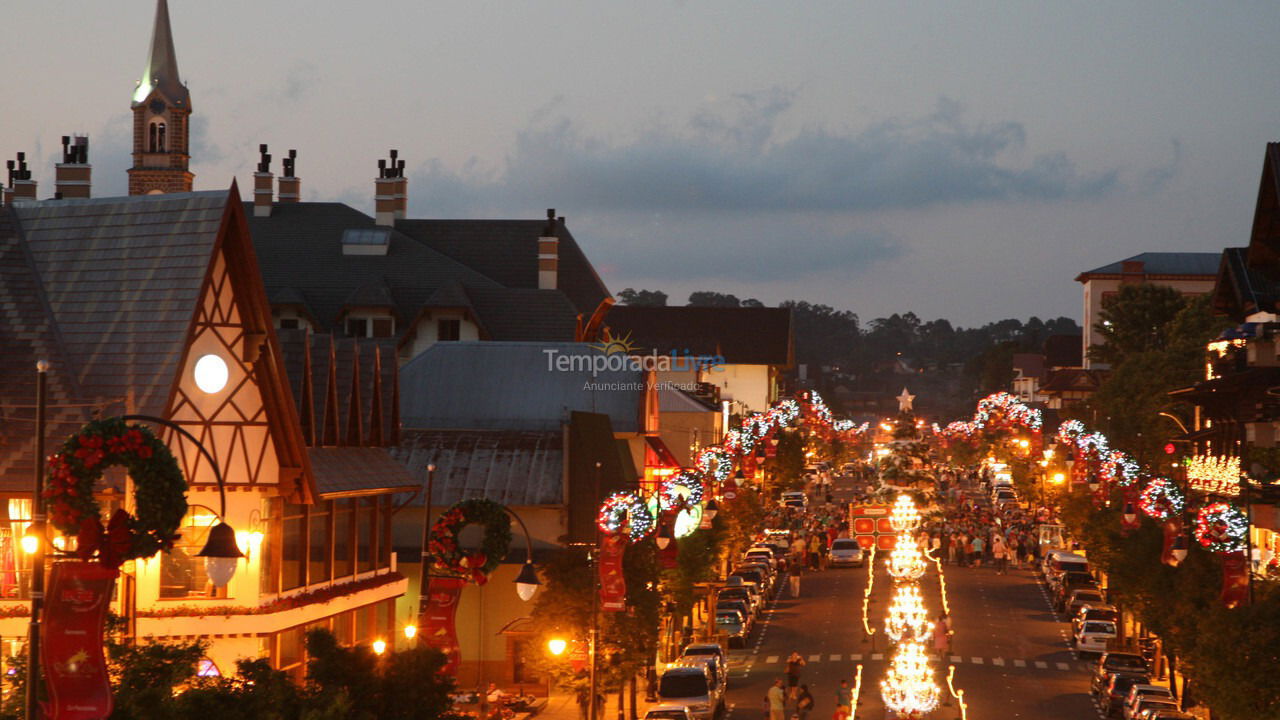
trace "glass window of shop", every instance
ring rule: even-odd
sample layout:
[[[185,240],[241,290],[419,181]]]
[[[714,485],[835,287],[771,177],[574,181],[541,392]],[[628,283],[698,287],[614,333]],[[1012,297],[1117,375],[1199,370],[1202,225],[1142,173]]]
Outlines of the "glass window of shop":
[[[355,520],[354,503],[357,501],[350,499],[341,499],[333,502],[334,535],[333,578],[340,579],[353,575],[354,539],[353,535]]]
[[[373,570],[377,547],[377,498],[359,498],[357,508],[357,573],[363,573]]]
[[[308,508],[309,548],[308,584],[326,582],[330,579],[332,540],[331,516],[330,511],[332,503],[322,501],[314,504]]]
[[[306,516],[306,506],[299,504],[285,504],[283,516],[282,563],[282,591],[302,587],[306,581],[306,572],[305,551],[307,539]]]
[[[207,541],[210,529],[218,522],[217,516],[207,509],[189,507],[179,531],[180,536],[171,550],[161,553],[159,598],[172,599],[202,597],[227,597],[227,587],[215,588],[207,577],[204,558],[197,556]]]
[[[21,548],[21,539],[31,521],[32,500],[25,498],[11,498],[4,504],[7,512],[4,523],[0,523],[0,599],[28,599],[31,559]]]

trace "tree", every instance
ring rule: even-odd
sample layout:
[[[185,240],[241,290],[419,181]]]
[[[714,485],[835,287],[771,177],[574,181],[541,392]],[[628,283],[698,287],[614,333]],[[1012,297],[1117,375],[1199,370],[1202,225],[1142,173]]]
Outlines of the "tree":
[[[1168,343],[1171,325],[1177,315],[1186,307],[1187,301],[1179,291],[1169,286],[1141,283],[1122,285],[1115,295],[1103,298],[1101,311],[1093,329],[1102,337],[1103,343],[1090,346],[1090,356],[1094,361],[1116,365],[1129,355],[1154,350],[1165,350]]]
[[[621,304],[632,306],[642,306],[657,307],[666,306],[668,297],[665,292],[654,290],[626,288],[616,294]]]
[[[742,306],[743,302],[734,295],[722,293],[714,291],[695,291],[689,295],[687,306],[711,307],[734,308]]]

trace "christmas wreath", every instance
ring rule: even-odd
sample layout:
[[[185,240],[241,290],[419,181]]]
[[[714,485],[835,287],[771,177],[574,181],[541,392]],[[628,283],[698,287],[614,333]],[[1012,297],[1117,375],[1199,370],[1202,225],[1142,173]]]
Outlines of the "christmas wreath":
[[[1159,478],[1152,480],[1142,492],[1139,499],[1139,508],[1150,517],[1159,521],[1165,521],[1181,513],[1185,505],[1184,495],[1176,485],[1167,479]]]
[[[491,500],[479,498],[462,501],[454,505],[439,518],[432,528],[429,541],[429,549],[433,556],[435,566],[441,570],[467,578],[479,585],[485,584],[490,574],[506,555],[512,540],[509,517],[504,506]],[[484,527],[484,537],[479,550],[469,551],[458,546],[457,537],[462,528],[473,523]]]
[[[611,495],[602,503],[597,520],[598,527],[605,533],[618,533],[626,529],[632,541],[638,541],[650,533],[654,528],[654,519],[642,498],[632,493],[619,492]]]
[[[722,484],[728,480],[732,473],[732,455],[721,447],[711,447],[702,451],[695,462],[696,466],[703,474],[713,478],[717,485]]]
[[[662,482],[659,488],[660,507],[662,511],[667,512],[674,510],[681,510],[696,505],[702,501],[704,493],[701,478],[689,471],[682,472]]]
[[[1199,543],[1214,553],[1230,553],[1241,552],[1246,548],[1245,538],[1248,531],[1248,519],[1240,509],[1223,502],[1217,502],[1201,508],[1198,514],[1195,532],[1195,537]]]
[[[149,429],[138,425],[128,425],[118,417],[90,422],[63,443],[60,451],[49,458],[50,484],[43,494],[49,503],[50,522],[65,535],[77,535],[77,554],[84,560],[96,555],[101,563],[115,567],[130,559],[150,557],[172,547],[187,509],[186,482],[172,453]],[[94,496],[94,485],[108,467],[122,466],[133,480],[136,516],[118,509],[105,528],[100,520],[101,508]]]

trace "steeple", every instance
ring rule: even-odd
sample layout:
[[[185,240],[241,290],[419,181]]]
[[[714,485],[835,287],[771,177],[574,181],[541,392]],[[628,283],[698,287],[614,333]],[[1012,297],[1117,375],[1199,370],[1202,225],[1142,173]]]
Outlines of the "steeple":
[[[135,105],[143,103],[153,90],[159,90],[173,106],[189,109],[190,100],[188,90],[181,82],[177,64],[168,10],[167,0],[157,0],[156,12],[148,62],[133,98]]]
[[[189,119],[191,108],[189,92],[179,77],[168,9],[167,0],[157,0],[156,12],[148,63],[132,97],[131,107],[134,118],[133,168],[128,169],[130,195],[192,191],[194,175],[189,171]]]

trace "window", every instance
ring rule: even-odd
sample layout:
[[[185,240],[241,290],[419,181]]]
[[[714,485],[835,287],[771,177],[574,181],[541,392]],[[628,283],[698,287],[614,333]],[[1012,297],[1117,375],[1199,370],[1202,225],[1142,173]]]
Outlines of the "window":
[[[299,329],[299,318],[280,318],[278,321],[278,327],[281,329]]]
[[[460,319],[441,319],[438,321],[437,338],[440,341],[456,341],[460,340]]]
[[[366,337],[367,333],[368,319],[363,317],[347,317],[345,325],[345,329],[347,337]]]
[[[304,559],[305,546],[307,541],[305,512],[306,506],[298,504],[286,504],[284,508],[282,558],[282,591],[304,586],[306,566]]]
[[[390,558],[392,547],[391,521],[393,508],[392,496],[384,495],[380,497],[380,526],[381,530],[377,564],[379,568],[388,568],[392,565]]]
[[[149,147],[148,151],[154,153],[166,152],[166,125],[162,122],[152,122],[149,126],[149,131],[148,135],[149,143]]]
[[[283,503],[280,498],[268,498],[261,505],[260,514],[268,519],[262,542],[259,548],[260,566],[259,592],[264,593],[277,593],[280,588],[280,558],[276,551],[281,545],[281,521]]]
[[[353,575],[353,557],[354,551],[353,534],[354,512],[352,504],[354,500],[342,499],[333,502],[334,528],[334,547],[333,576],[335,580]]]
[[[394,332],[393,330],[394,326],[393,318],[389,317],[376,317],[371,319],[372,329],[372,337],[377,338],[389,338],[393,336]]]
[[[309,547],[309,559],[308,584],[314,584],[328,581],[330,577],[331,560],[330,555],[331,544],[330,507],[331,503],[325,502],[319,502],[309,507],[308,523],[310,540]]]
[[[373,570],[377,543],[377,527],[376,498],[366,498],[354,502],[358,502],[357,511],[357,573],[363,573]]]
[[[20,542],[30,522],[32,503],[30,499],[20,498],[10,498],[7,502],[7,522],[0,526],[0,599],[27,599],[29,595],[29,582],[31,557],[21,550]]]
[[[180,537],[171,550],[161,554],[160,583],[159,598],[166,599],[197,597],[227,597],[226,588],[215,588],[206,576],[204,558],[196,556],[207,541],[210,528],[218,522],[217,517],[205,511],[197,513],[189,511],[180,529]]]
[[[280,632],[277,636],[278,643],[277,652],[277,669],[288,672],[295,677],[301,677],[302,673],[304,649],[303,642],[303,627],[299,626]]]

